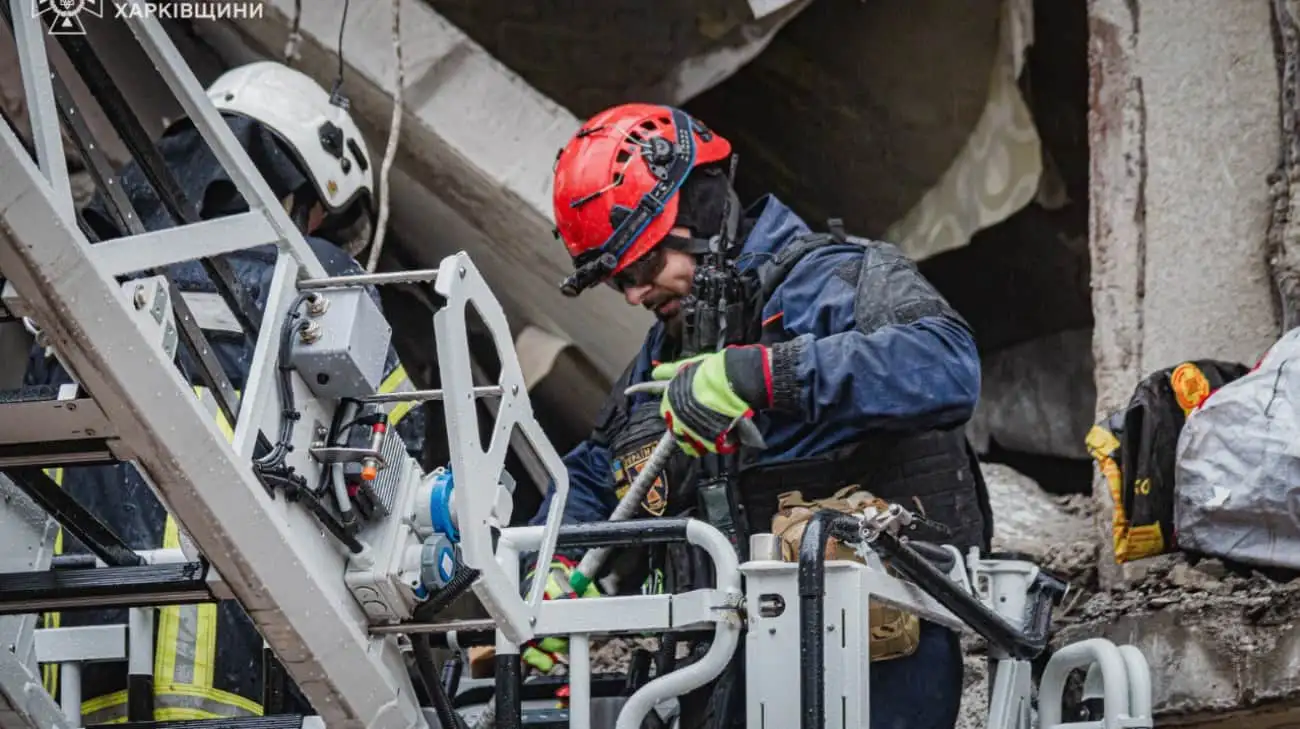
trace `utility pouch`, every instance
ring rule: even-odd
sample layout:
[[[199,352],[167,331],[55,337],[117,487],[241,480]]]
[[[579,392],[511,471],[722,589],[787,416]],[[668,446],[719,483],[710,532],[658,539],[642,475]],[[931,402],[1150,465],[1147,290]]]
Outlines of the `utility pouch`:
[[[770,531],[780,539],[783,561],[797,562],[799,547],[806,526],[815,513],[823,509],[830,509],[843,513],[860,513],[869,506],[887,508],[888,504],[853,484],[841,489],[828,498],[806,501],[800,491],[785,492],[779,496],[777,511],[772,520]],[[872,662],[891,660],[912,655],[919,645],[920,631],[919,619],[916,615],[879,602],[873,599],[869,606],[869,655]],[[831,537],[827,543],[825,558],[829,560],[845,560],[863,562],[852,548]]]

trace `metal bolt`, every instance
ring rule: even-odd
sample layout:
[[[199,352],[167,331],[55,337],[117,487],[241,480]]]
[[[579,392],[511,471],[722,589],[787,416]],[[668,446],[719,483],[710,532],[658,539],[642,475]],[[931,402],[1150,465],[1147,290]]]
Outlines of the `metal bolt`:
[[[310,344],[320,339],[322,331],[319,323],[314,321],[309,323],[300,331],[300,339],[305,344]]]
[[[517,395],[519,390],[519,388],[517,384],[516,385],[512,385],[511,391],[512,395]]]
[[[97,433],[96,432],[95,430],[91,428],[87,428],[84,433],[88,436],[93,436]]]
[[[313,294],[307,301],[307,312],[309,316],[316,317],[320,316],[326,312],[329,306],[329,301],[325,296],[318,294]]]
[[[459,277],[463,279],[467,275],[467,271],[464,267],[460,267],[458,270]]]
[[[133,300],[134,307],[136,310],[140,310],[144,308],[147,302],[146,299],[146,290],[143,284],[137,284],[137,285],[134,291]]]
[[[769,627],[768,631],[770,635],[775,635],[777,631],[775,627]]]
[[[75,403],[68,403],[66,407],[67,411],[75,411],[77,407]]]

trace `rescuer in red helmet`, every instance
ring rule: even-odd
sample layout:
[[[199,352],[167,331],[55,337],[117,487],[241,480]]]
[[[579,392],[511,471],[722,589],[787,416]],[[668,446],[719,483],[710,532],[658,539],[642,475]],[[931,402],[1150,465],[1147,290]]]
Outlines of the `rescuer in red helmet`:
[[[637,356],[615,385],[590,437],[565,456],[570,478],[565,521],[606,520],[668,424],[682,448],[642,503],[644,515],[689,514],[718,523],[701,493],[691,457],[733,453],[739,465],[732,491],[748,530],[769,531],[780,493],[799,490],[807,500],[825,498],[853,483],[887,501],[903,503],[935,524],[920,529],[914,538],[988,550],[992,531],[986,488],[962,427],[972,414],[980,387],[979,358],[970,328],[899,249],[889,244],[847,236],[835,220],[820,234],[770,194],[743,211],[732,184],[734,158],[729,141],[678,108],[630,103],[605,110],[584,123],[556,157],[553,186],[556,233],[576,266],[561,288],[571,297],[602,283],[618,289],[630,305],[646,307],[658,317]],[[922,620],[918,637],[903,655],[873,665],[870,691],[891,701],[871,701],[872,727],[946,728],[954,726],[960,701],[962,664],[957,634]],[[666,590],[689,589],[692,561],[684,548],[674,554],[631,557]],[[629,385],[654,379],[670,382],[664,395],[623,394]],[[700,319],[701,303],[723,291],[725,318]],[[735,437],[745,419],[762,435],[762,449],[747,448]],[[571,562],[558,560],[552,589],[564,591]],[[548,657],[535,645],[529,662],[543,667]],[[533,521],[544,522],[550,496]]]

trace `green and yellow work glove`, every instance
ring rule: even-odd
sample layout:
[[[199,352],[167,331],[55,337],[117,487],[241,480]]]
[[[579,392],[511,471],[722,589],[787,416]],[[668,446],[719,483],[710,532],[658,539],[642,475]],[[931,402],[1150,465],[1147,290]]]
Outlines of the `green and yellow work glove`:
[[[660,413],[686,453],[697,458],[706,452],[727,454],[736,451],[737,443],[729,437],[737,426],[754,415],[755,410],[770,408],[773,403],[771,350],[765,346],[754,345],[727,348],[721,351],[660,365],[653,370],[652,379],[670,381],[661,401]]]
[[[544,599],[569,599],[581,597],[599,597],[601,592],[593,585],[589,585],[581,594],[576,593],[570,584],[571,576],[577,565],[566,557],[555,555],[552,561],[545,585]],[[566,662],[568,643],[566,638],[549,636],[526,643],[521,653],[522,661],[543,673],[549,673],[557,663]],[[535,570],[530,569],[523,583],[523,594],[527,594]]]

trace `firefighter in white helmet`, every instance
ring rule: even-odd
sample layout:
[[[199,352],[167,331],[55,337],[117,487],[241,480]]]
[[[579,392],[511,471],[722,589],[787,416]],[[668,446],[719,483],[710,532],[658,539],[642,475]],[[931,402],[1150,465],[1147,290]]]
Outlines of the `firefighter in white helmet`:
[[[375,171],[368,147],[345,104],[305,74],[275,62],[258,62],[232,69],[212,83],[207,94],[331,276],[362,271],[354,259],[369,244]],[[159,608],[152,677],[129,676],[125,662],[88,664],[82,668],[83,725],[141,720],[159,721],[256,716],[268,711],[311,711],[294,686],[288,686],[289,705],[263,707],[264,688],[277,692],[285,686],[266,686],[264,640],[236,602]],[[177,525],[131,465],[53,468],[46,472],[134,549],[178,547],[181,537]],[[166,130],[157,145],[187,204],[204,220],[244,212],[249,207],[189,119],[180,119]],[[244,388],[253,348],[198,261],[170,265],[165,272],[180,288],[236,391]],[[254,320],[261,320],[270,286],[277,249],[270,245],[226,255],[238,281],[254,299]],[[153,231],[177,225],[134,161],[118,177],[144,228]],[[423,411],[403,402],[389,411],[389,421],[418,458],[424,436]],[[128,235],[101,194],[82,211],[86,222],[101,241]],[[126,624],[125,609],[46,614],[46,626]],[[56,360],[37,349],[32,354],[26,383],[33,385],[71,382]],[[403,368],[390,348],[382,391],[390,392],[412,389]],[[46,689],[58,693],[58,666],[45,666]],[[60,548],[69,553],[85,550],[60,535]],[[181,364],[192,374],[194,364],[184,357]]]

